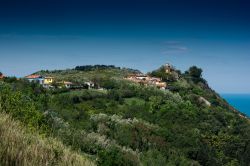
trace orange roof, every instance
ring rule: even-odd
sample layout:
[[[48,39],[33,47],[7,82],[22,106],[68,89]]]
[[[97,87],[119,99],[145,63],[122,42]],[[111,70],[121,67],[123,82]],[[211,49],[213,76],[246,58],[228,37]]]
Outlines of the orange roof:
[[[26,76],[27,79],[33,79],[40,78],[42,76],[40,75],[35,74],[33,75]]]
[[[0,79],[4,78],[5,76],[4,75],[0,75]]]
[[[64,84],[72,84],[74,83],[70,82],[64,81]]]

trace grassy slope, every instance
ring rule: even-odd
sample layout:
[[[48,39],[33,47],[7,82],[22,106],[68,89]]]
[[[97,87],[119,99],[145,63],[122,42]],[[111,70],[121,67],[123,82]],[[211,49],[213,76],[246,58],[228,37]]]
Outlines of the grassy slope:
[[[43,138],[35,133],[30,133],[18,122],[13,120],[9,115],[0,112],[0,165],[21,165],[19,166],[26,165],[24,166],[31,165],[63,165],[67,166],[74,165],[96,165],[84,156],[78,153],[72,151],[66,147],[60,142],[54,139],[50,138]]]
[[[101,70],[85,71],[72,70],[68,69],[69,70],[53,71],[40,71],[36,73],[42,75],[55,77],[56,80],[64,80],[78,82],[86,81],[91,80],[94,78],[103,77],[121,78],[122,78],[128,74],[129,74],[129,71],[125,69],[105,69]]]

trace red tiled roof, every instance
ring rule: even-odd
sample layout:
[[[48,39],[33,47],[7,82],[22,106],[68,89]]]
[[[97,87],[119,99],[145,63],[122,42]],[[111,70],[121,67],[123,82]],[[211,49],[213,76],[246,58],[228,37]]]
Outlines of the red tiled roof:
[[[74,83],[70,82],[64,81],[64,84],[70,84],[70,85]]]
[[[4,75],[0,75],[0,79],[4,78],[5,76]]]
[[[28,79],[34,79],[42,77],[40,76],[42,75],[33,74],[35,75],[31,75],[24,77]]]

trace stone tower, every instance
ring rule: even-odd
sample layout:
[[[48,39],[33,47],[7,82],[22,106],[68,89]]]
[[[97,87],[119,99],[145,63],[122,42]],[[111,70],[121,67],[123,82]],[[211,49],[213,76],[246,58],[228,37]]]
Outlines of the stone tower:
[[[165,72],[169,74],[173,71],[173,68],[171,64],[167,63],[166,65],[165,63]]]

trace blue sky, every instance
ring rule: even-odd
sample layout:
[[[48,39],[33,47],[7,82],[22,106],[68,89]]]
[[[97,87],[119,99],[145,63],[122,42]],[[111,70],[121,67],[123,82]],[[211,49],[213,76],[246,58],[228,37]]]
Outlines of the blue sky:
[[[250,66],[250,3],[246,0],[165,0],[133,0],[108,1],[60,0],[0,0],[0,71],[8,75],[23,76],[42,69],[57,69],[72,68],[77,65],[94,64],[112,64],[119,66],[139,69],[145,72],[152,70],[167,62],[169,62],[184,71],[191,65],[197,65],[204,70],[203,76],[207,79],[212,88],[221,93],[250,93],[249,78]]]

